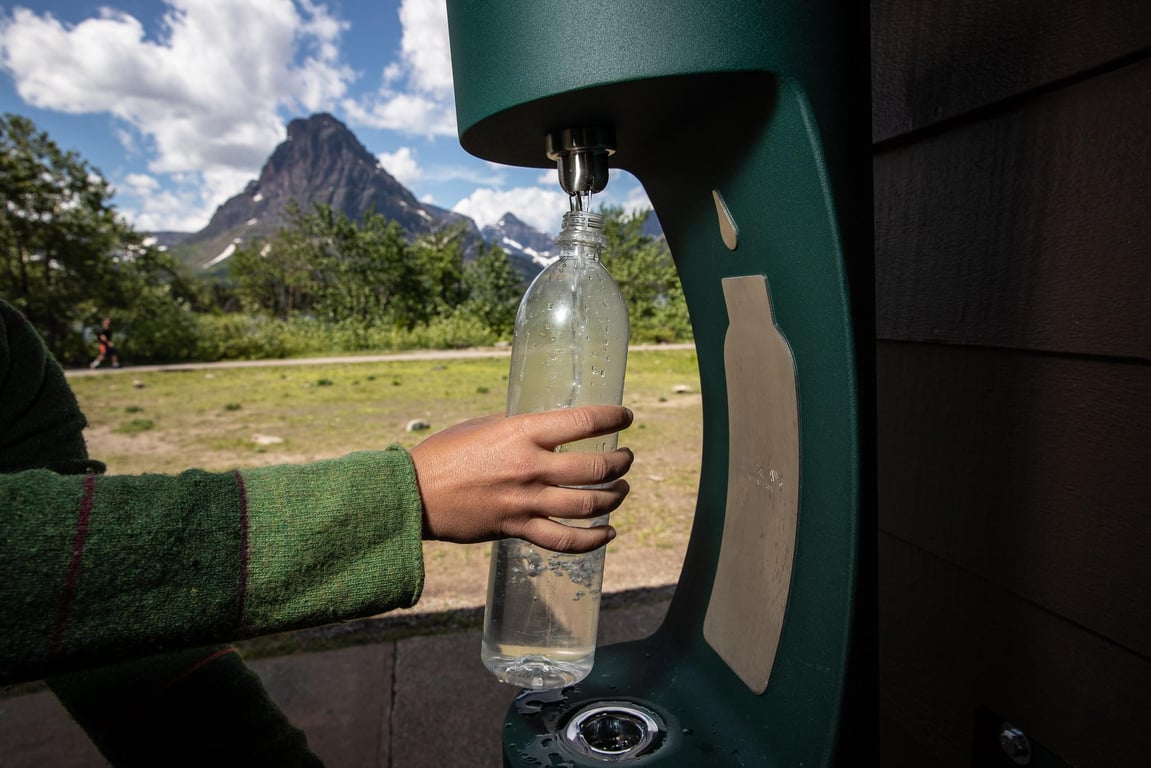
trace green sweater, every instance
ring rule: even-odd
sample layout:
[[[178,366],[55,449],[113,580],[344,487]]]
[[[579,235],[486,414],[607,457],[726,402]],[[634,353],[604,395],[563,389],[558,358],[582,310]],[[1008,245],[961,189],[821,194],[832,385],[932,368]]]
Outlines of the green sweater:
[[[205,668],[216,668],[223,686],[250,675],[228,649],[189,650],[210,644],[367,616],[416,603],[422,586],[422,509],[411,458],[402,448],[361,452],[328,461],[218,473],[191,470],[178,475],[103,476],[103,465],[88,459],[82,433],[86,423],[60,368],[23,316],[0,300],[0,627],[0,684],[40,678],[158,654],[179,654],[85,673],[53,686],[68,705],[74,695],[82,706],[95,686],[130,678],[159,691]]]
[[[5,532],[0,543],[0,609],[5,629],[0,635],[0,673],[6,683],[143,655],[368,616],[415,603],[422,583],[420,509],[407,453],[398,450],[360,453],[329,461],[216,474],[192,470],[176,476],[69,476],[37,469],[0,477],[0,504]]]

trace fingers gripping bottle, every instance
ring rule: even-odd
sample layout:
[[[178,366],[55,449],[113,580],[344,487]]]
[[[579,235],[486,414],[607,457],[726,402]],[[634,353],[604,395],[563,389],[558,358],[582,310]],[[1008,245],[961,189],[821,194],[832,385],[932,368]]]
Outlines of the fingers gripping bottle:
[[[626,305],[615,281],[599,261],[606,242],[602,215],[578,210],[565,213],[558,241],[559,258],[538,275],[526,291],[517,314],[510,367],[507,415],[594,404],[621,404],[630,330]],[[599,616],[605,548],[579,556],[552,552],[515,538],[495,542],[492,551],[481,654],[485,666],[501,681],[528,689],[546,690],[570,686],[586,677],[593,667]],[[608,451],[616,449],[616,434],[560,446],[559,451]],[[563,521],[575,525],[606,525],[607,515],[590,521]]]

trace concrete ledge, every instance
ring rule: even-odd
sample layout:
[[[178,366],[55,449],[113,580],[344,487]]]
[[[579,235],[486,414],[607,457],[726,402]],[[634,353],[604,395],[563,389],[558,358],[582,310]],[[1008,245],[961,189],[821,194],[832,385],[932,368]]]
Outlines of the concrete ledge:
[[[502,768],[501,744],[504,716],[517,691],[494,680],[479,660],[481,608],[446,614],[373,619],[251,643],[245,654],[267,689],[291,721],[306,732],[310,746],[329,768],[441,768]],[[107,768],[107,764],[50,691],[39,691],[0,699],[0,766],[10,768]],[[664,619],[671,588],[605,595],[599,642],[604,645],[642,638],[654,631]],[[275,648],[305,649],[297,652],[252,658]]]

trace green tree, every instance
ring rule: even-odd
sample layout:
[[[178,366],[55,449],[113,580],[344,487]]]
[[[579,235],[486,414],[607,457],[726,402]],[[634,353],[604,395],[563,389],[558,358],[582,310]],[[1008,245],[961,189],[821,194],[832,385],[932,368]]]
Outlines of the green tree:
[[[123,355],[129,355],[133,361],[178,361],[195,359],[197,351],[200,330],[198,318],[187,304],[175,297],[171,284],[153,284],[142,287],[136,294],[132,303],[116,312],[119,343]]]
[[[465,313],[477,318],[496,334],[505,339],[511,336],[519,303],[526,287],[522,276],[512,265],[505,251],[496,244],[487,245],[481,244],[476,257],[464,267],[464,281],[467,297],[463,305]]]
[[[231,259],[230,275],[237,296],[248,311],[262,311],[285,320],[299,314],[310,314],[327,323],[354,323],[362,327],[391,326],[409,329],[428,321],[434,309],[426,297],[432,286],[451,282],[441,274],[446,271],[430,254],[420,259],[398,224],[375,212],[368,212],[358,224],[328,205],[317,204],[307,213],[294,204],[288,210],[289,224],[270,240],[237,250]],[[432,264],[441,270],[433,274],[425,274]]]
[[[608,242],[601,261],[618,283],[628,307],[633,340],[670,342],[691,339],[690,323],[682,288],[674,262],[665,242],[656,240],[642,231],[650,210],[629,216],[619,207],[606,207],[600,211],[605,216],[605,235]]]
[[[312,245],[308,236],[299,226],[291,226],[280,231],[269,241],[258,241],[237,249],[229,261],[229,278],[234,292],[245,310],[251,312],[263,312],[280,319],[288,319],[298,312],[310,309],[311,294],[314,290],[313,271],[311,265]],[[296,207],[291,207],[288,212],[297,222],[301,215]]]
[[[365,214],[359,226],[326,206],[318,206],[308,219],[311,234],[317,250],[313,266],[318,270],[315,306],[316,312],[331,321],[354,321],[369,325],[390,325],[408,330],[428,320],[430,311],[421,295],[425,282],[420,273],[418,264],[399,224],[374,211]]]
[[[0,239],[0,291],[23,310],[54,350],[75,345],[73,326],[82,319],[82,313],[97,304],[107,304],[105,293],[112,286],[113,253],[131,239],[130,229],[118,219],[110,203],[111,189],[105,180],[74,152],[65,152],[25,117],[6,113],[0,120]]]
[[[112,189],[106,180],[75,152],[65,151],[26,117],[7,113],[0,118],[0,293],[26,313],[56,355],[67,363],[77,363],[91,355],[83,328],[108,315],[127,333],[126,320],[136,317],[134,333],[144,335],[155,314],[136,312],[133,308],[139,300],[167,303],[164,317],[190,322],[181,308],[191,292],[169,259],[143,244],[143,237],[121,218],[111,203]]]
[[[431,316],[447,316],[465,302],[467,290],[464,280],[464,250],[463,243],[465,232],[464,226],[452,226],[419,237],[415,242],[413,248],[417,269],[423,280],[422,295]]]

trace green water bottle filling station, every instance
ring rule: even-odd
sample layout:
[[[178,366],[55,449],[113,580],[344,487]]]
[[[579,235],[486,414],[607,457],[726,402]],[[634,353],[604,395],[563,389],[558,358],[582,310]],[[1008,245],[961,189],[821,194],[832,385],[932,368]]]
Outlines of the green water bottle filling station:
[[[576,197],[604,187],[608,167],[627,169],[643,184],[660,221],[683,284],[697,348],[703,404],[703,445],[695,520],[681,576],[662,627],[646,640],[598,648],[590,675],[568,688],[523,692],[506,716],[503,757],[508,766],[701,765],[825,766],[855,764],[862,759],[848,735],[866,728],[868,657],[864,651],[871,474],[868,464],[870,327],[871,204],[867,5],[817,0],[568,0],[447,0],[460,144],[485,160],[525,167],[558,167],[560,185]]]

